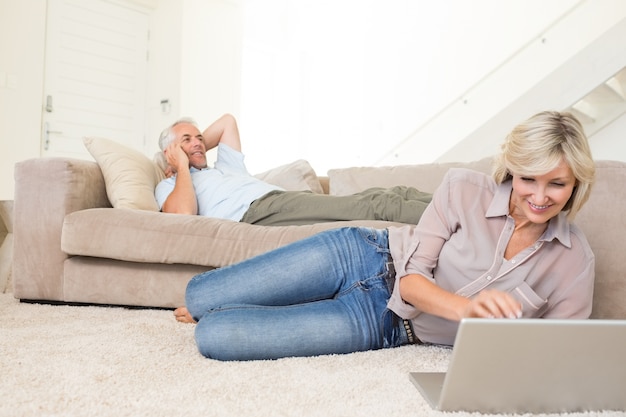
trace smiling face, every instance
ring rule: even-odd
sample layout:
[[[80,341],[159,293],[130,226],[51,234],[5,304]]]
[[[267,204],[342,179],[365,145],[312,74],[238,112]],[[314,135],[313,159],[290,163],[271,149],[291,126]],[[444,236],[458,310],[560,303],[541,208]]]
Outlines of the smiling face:
[[[561,212],[572,195],[576,184],[576,180],[571,169],[565,162],[561,162],[554,170],[542,175],[522,175],[514,174],[512,181],[513,189],[510,200],[510,213],[517,220],[527,220],[536,224],[544,224]]]
[[[185,123],[180,123],[171,128],[176,137],[175,142],[179,144],[188,157],[190,166],[198,169],[207,168],[206,149],[202,134],[193,124]]]

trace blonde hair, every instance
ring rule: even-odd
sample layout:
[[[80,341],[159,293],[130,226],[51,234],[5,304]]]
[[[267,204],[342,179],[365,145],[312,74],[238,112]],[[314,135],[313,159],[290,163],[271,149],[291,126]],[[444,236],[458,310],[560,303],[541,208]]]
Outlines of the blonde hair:
[[[542,175],[553,170],[564,160],[573,172],[576,182],[572,195],[563,210],[568,210],[568,219],[572,220],[588,199],[595,179],[595,167],[588,141],[581,124],[575,116],[567,112],[545,111],[537,114],[515,127],[508,135],[502,145],[502,153],[494,159],[493,179],[499,184],[512,178],[512,174],[533,176]]]

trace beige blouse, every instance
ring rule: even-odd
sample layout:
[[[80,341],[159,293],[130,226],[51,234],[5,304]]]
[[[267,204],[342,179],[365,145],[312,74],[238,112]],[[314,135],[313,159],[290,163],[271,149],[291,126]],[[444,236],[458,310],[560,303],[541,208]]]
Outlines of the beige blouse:
[[[507,261],[504,257],[505,250],[514,230],[514,220],[509,215],[509,201],[512,188],[511,180],[499,185],[488,175],[466,169],[454,168],[448,172],[416,227],[395,227],[389,229],[389,245],[397,277],[415,273],[427,277],[444,289],[470,298],[487,287],[509,292],[522,304],[524,318],[588,318],[591,312],[594,280],[594,256],[582,231],[567,221],[563,211],[549,222],[547,229],[537,242]],[[402,318],[411,319],[416,335],[424,342],[453,345],[458,323],[422,312],[401,300],[398,278],[387,306]]]

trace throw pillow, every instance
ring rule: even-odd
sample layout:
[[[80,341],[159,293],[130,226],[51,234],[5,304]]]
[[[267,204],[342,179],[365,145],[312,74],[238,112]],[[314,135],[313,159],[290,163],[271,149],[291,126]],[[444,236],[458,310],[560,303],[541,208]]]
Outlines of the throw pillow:
[[[315,172],[309,163],[305,160],[300,159],[288,164],[280,166],[256,175],[255,177],[271,184],[276,185],[290,191],[311,191],[319,194],[323,193],[323,189]]]
[[[99,165],[105,181],[107,195],[113,207],[118,208],[124,208],[159,211],[158,205],[155,199],[154,192],[156,184],[166,177],[156,163],[140,152],[112,140],[94,137],[85,137],[83,141],[87,149]]]

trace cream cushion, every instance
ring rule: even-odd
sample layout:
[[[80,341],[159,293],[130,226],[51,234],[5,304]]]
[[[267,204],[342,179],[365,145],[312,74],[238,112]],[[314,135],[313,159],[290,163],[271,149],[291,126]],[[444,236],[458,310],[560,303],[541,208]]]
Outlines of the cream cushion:
[[[311,165],[306,160],[300,159],[288,164],[282,165],[254,176],[255,177],[271,184],[279,186],[290,191],[311,191],[320,194],[324,192],[320,183],[320,181]]]
[[[440,163],[375,167],[355,167],[334,169],[328,170],[329,186],[329,195],[348,195],[359,192],[372,187],[381,187],[386,188],[398,185],[412,186],[422,191],[432,193],[442,181],[447,171],[453,167],[463,167],[487,173],[491,171],[493,157],[488,157],[478,161],[463,163]]]
[[[166,177],[162,170],[146,156],[140,152],[110,139],[93,137],[85,137],[83,141],[87,149],[97,162],[104,177],[107,196],[113,208],[124,208],[156,211],[160,211],[154,195],[156,184]]]

